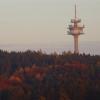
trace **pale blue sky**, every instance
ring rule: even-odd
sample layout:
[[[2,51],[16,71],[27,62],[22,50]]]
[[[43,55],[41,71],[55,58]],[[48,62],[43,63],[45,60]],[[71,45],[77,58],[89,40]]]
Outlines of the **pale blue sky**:
[[[64,44],[73,43],[73,38],[72,36],[68,36],[66,32],[68,31],[67,28],[70,21],[70,19],[74,17],[74,5],[76,1],[77,7],[77,11],[79,18],[83,19],[82,20],[82,23],[84,23],[86,27],[85,30],[86,35],[80,36],[80,42],[89,41],[100,41],[100,0],[0,0],[0,44],[51,44],[49,43],[56,44]]]

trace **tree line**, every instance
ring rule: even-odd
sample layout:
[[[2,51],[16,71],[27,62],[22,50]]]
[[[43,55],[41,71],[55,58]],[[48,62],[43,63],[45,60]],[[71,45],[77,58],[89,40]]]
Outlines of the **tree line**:
[[[100,56],[98,55],[92,55],[92,57],[89,53],[88,55],[84,54],[77,54],[77,55],[70,52],[62,52],[62,54],[58,54],[55,52],[50,54],[44,53],[41,50],[37,51],[32,51],[28,50],[24,52],[9,52],[0,50],[0,100],[100,100]]]

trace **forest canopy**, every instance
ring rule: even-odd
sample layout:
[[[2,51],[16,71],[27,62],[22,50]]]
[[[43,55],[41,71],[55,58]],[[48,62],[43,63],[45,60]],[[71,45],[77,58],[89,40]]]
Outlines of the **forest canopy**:
[[[88,55],[84,54],[74,54],[70,52],[62,52],[62,54],[58,54],[55,52],[50,54],[44,53],[41,50],[37,51],[32,51],[28,50],[24,52],[14,52],[16,51],[9,52],[1,50],[0,51],[0,100],[100,100],[100,56],[98,55],[92,55],[92,57],[89,53]]]

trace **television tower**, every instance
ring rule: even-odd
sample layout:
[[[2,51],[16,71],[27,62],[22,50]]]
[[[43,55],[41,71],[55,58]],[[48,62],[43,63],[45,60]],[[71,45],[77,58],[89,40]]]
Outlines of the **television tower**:
[[[73,19],[71,19],[71,25],[69,25],[68,30],[69,28],[68,35],[72,35],[74,38],[74,52],[75,54],[79,54],[78,43],[78,39],[79,35],[80,35],[84,34],[83,29],[84,29],[84,25],[80,25],[79,23],[81,23],[81,19],[77,18],[76,3],[75,6],[75,18]]]

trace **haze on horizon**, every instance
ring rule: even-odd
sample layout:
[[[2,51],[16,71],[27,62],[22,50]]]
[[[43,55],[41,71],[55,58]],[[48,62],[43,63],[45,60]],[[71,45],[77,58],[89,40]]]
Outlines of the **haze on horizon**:
[[[100,8],[100,0],[91,0],[93,1],[85,0],[39,0],[0,0],[0,48],[4,48],[3,45],[7,45],[6,49],[12,48],[13,51],[13,46],[8,47],[8,45],[15,45],[15,46],[19,44],[28,45],[33,44],[33,48],[37,49],[37,46],[44,49],[43,45],[40,44],[44,44],[46,45],[55,44],[57,47],[60,43],[60,45],[66,46],[64,50],[71,44],[72,44],[71,51],[73,50],[73,37],[67,35],[67,29],[69,22],[70,24],[70,19],[74,17],[74,5],[76,1],[77,7],[77,11],[79,18],[83,19],[82,20],[82,23],[86,26],[84,35],[80,36],[79,41],[84,44],[90,42],[94,44],[89,47],[91,48],[89,49],[96,47],[99,49],[95,51],[94,52],[94,53],[100,50],[96,44],[95,46],[95,43],[99,43],[100,41],[100,16],[99,10]],[[91,53],[91,49],[90,51],[88,49],[88,53],[89,52]],[[53,48],[55,47],[50,47]],[[69,49],[70,51],[70,46]]]

